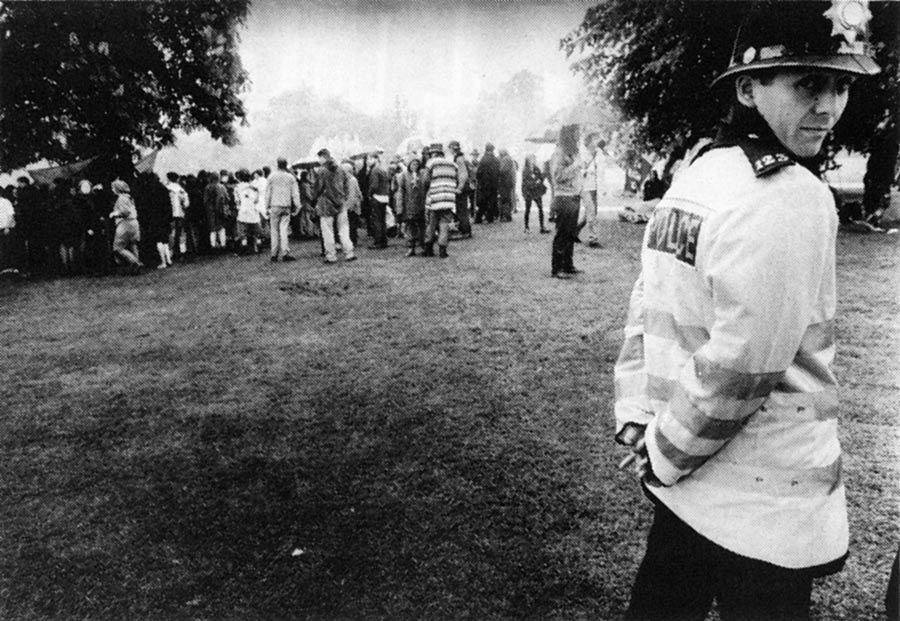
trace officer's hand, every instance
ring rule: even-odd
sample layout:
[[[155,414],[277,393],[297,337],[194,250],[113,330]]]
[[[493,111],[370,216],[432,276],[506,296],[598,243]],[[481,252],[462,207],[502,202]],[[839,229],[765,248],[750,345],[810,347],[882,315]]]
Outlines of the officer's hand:
[[[648,453],[644,437],[642,436],[635,444],[632,448],[632,454],[634,457],[634,469],[639,479],[648,485],[656,487],[663,485],[654,474]]]

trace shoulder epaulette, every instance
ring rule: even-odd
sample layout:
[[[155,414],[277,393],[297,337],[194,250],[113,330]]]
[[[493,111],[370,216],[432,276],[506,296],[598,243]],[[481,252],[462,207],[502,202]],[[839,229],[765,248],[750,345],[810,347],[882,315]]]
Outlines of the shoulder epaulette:
[[[752,166],[754,173],[757,177],[761,177],[766,176],[782,168],[792,165],[796,163],[791,157],[782,150],[771,146],[757,140],[741,140],[736,143],[742,150]]]
[[[717,139],[703,147],[692,160],[692,162],[697,160],[704,154],[714,149],[739,146],[751,165],[756,176],[761,177],[766,176],[781,168],[795,164],[795,160],[781,149],[749,136],[736,141]]]

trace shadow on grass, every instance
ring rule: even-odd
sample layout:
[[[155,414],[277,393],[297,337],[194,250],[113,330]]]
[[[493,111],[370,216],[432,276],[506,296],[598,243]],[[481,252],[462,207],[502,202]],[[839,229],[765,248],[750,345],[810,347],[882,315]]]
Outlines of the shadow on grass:
[[[544,443],[541,430],[522,423],[521,414],[494,399],[480,411],[446,408],[383,407],[388,396],[376,393],[367,398],[350,390],[313,411],[291,416],[280,413],[207,414],[194,420],[182,446],[139,451],[116,443],[141,434],[111,413],[83,424],[67,440],[79,446],[69,462],[57,464],[68,509],[53,510],[50,500],[39,508],[46,523],[79,515],[79,541],[61,541],[46,537],[20,546],[6,585],[6,613],[12,616],[167,617],[295,617],[468,618],[541,616],[574,601],[602,599],[604,586],[593,576],[588,554],[572,555],[571,546],[608,546],[606,541],[585,541],[585,523],[598,519],[598,500],[585,497],[562,446]]]

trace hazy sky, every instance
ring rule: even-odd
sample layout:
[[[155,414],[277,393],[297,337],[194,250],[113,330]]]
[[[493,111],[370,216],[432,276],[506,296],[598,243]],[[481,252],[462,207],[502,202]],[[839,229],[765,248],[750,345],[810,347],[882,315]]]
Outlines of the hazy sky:
[[[392,106],[396,95],[407,100],[411,108],[425,111],[436,106],[448,110],[474,99],[482,89],[490,90],[524,68],[544,77],[550,108],[565,105],[574,95],[580,85],[559,48],[559,39],[579,24],[590,2],[567,0],[537,2],[426,0],[395,1],[335,0],[316,1],[256,0],[242,36],[241,55],[253,83],[246,99],[250,113],[263,107],[272,96],[305,84],[319,93],[338,95],[365,112]]]
[[[253,0],[249,17],[241,33],[240,54],[252,83],[244,98],[251,127],[256,114],[264,113],[273,96],[309,87],[318,95],[338,96],[363,112],[373,113],[392,107],[398,95],[431,128],[449,120],[460,106],[476,101],[480,91],[492,91],[523,68],[543,77],[549,111],[574,102],[582,82],[570,72],[568,61],[559,49],[559,40],[580,23],[593,0],[481,0],[409,0],[403,3],[395,0]],[[161,150],[156,169],[184,171],[219,165],[217,153],[223,153],[204,130],[180,137],[174,147]],[[238,128],[239,137],[247,148],[257,147],[246,129]],[[298,145],[298,152],[288,156],[301,156],[310,145]]]

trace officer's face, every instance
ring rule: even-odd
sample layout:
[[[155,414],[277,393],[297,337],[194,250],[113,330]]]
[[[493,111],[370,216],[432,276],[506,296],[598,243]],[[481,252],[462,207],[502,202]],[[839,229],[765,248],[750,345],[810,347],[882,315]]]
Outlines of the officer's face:
[[[824,70],[794,71],[777,73],[768,83],[752,77],[744,85],[744,93],[749,96],[745,102],[756,108],[782,144],[795,155],[801,158],[813,157],[819,153],[826,137],[842,115],[847,103],[852,76],[838,72]]]

